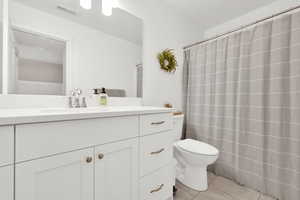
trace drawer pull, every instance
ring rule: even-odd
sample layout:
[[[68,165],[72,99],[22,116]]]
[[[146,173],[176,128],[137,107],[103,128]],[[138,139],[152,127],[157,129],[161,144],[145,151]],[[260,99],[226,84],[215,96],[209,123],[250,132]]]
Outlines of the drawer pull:
[[[164,185],[165,184],[161,184],[158,188],[150,191],[151,194],[154,193],[158,192],[163,189]]]
[[[166,148],[163,148],[157,151],[149,153],[152,155],[154,155],[159,154],[163,152],[165,149]]]
[[[151,125],[160,125],[165,123],[165,121],[162,121],[158,122],[152,122]]]

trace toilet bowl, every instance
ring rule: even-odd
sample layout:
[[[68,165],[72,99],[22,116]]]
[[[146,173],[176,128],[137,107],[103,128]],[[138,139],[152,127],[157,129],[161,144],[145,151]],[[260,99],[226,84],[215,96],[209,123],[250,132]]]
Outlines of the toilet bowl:
[[[176,179],[180,181],[183,184],[195,190],[204,191],[208,189],[207,170],[208,165],[212,164],[218,159],[219,153],[218,149],[210,145],[203,142],[198,141],[191,139],[187,139],[174,142],[174,156],[177,162],[176,171]],[[177,140],[181,138],[182,133],[183,119],[183,115],[179,116],[174,116],[174,126],[176,132],[177,130],[176,136]]]

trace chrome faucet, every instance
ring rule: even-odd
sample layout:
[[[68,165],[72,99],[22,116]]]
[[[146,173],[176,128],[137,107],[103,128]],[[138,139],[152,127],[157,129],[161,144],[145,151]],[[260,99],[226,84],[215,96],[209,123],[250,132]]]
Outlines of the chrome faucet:
[[[68,99],[68,102],[69,108],[73,108],[73,101],[71,95]]]
[[[78,88],[76,88],[71,91],[72,96],[78,97],[82,94],[82,90]]]
[[[72,97],[69,97],[69,107],[72,108],[76,108],[87,107],[86,99],[87,98],[83,97],[82,102],[82,104],[80,104],[80,97],[82,93],[82,90],[78,88],[75,88],[75,89],[71,91],[71,93]],[[74,99],[74,104],[73,101],[73,97]]]
[[[80,108],[80,98],[79,100],[81,93],[82,95],[82,90],[78,88],[75,88],[72,92],[72,96],[75,97],[75,101],[74,106],[76,108]]]

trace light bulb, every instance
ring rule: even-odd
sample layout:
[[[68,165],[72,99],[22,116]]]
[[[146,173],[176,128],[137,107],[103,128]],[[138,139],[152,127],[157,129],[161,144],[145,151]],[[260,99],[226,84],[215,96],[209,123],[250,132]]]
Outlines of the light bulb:
[[[118,0],[112,0],[112,6],[113,8],[117,8],[118,6]]]
[[[80,0],[80,6],[85,9],[90,10],[92,7],[92,0]]]
[[[113,3],[112,0],[102,0],[102,13],[106,16],[111,16],[112,14]]]

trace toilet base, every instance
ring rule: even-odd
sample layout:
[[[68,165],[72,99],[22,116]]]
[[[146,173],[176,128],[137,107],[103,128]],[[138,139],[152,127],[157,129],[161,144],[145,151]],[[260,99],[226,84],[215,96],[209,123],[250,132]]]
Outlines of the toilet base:
[[[182,184],[186,185],[186,186],[198,191],[206,191],[208,188],[207,169],[207,167],[200,168],[198,167],[186,167],[183,172],[182,176],[177,177],[177,178]]]

